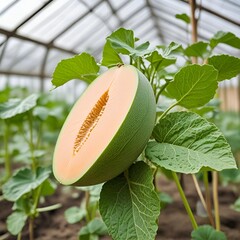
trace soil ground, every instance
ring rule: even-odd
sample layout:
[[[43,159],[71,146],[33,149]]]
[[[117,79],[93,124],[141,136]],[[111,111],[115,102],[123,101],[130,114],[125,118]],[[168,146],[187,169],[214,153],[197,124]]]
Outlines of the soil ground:
[[[58,203],[62,203],[62,208],[51,212],[41,214],[35,221],[35,240],[76,240],[78,232],[83,223],[71,224],[67,223],[64,217],[64,211],[71,206],[78,206],[82,195],[78,190],[71,188],[71,194],[61,187],[60,186],[54,196],[49,197],[44,205],[48,205]],[[158,233],[156,237],[157,240],[186,240],[191,239],[190,234],[192,230],[191,224],[188,218],[174,183],[161,177],[160,183],[161,189],[173,198],[174,202],[162,209],[159,219],[159,226]],[[230,206],[238,197],[230,187],[219,187],[219,194],[220,210],[222,229],[226,234],[229,240],[240,240],[240,214],[232,210]],[[195,215],[196,215],[196,205],[198,199],[192,180],[188,175],[185,179],[185,189],[188,200]],[[6,234],[6,218],[11,211],[11,203],[4,201],[0,201],[0,236]],[[200,216],[196,216],[196,219],[199,225],[208,224],[208,219]],[[25,229],[22,236],[23,240],[29,240],[27,229]],[[16,239],[16,237],[10,236],[4,239],[11,240]],[[109,237],[104,237],[100,240],[107,240],[112,239]]]

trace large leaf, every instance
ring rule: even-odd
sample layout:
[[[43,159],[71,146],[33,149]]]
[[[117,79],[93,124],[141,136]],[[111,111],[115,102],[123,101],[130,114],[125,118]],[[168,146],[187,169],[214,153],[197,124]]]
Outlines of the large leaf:
[[[218,75],[218,81],[227,80],[225,79],[230,79],[240,74],[240,58],[237,58],[233,56],[225,55],[217,55],[209,58],[208,61],[209,64],[214,66],[214,68],[218,70],[219,74]]]
[[[23,100],[19,99],[10,99],[6,102],[0,104],[0,118],[3,119],[8,119],[13,117],[19,114],[25,113],[33,108],[37,105],[37,100],[39,97],[39,95],[37,94],[31,94],[31,95],[24,99]]]
[[[81,54],[68,59],[65,59],[58,63],[58,64],[53,74],[52,84],[58,87],[66,83],[71,80],[75,79],[79,79],[84,81],[88,83],[90,83],[98,76],[99,68],[94,58],[90,54],[86,53]]]
[[[212,226],[206,225],[204,225],[199,227],[195,230],[193,230],[191,234],[192,240],[227,240],[227,239],[224,233],[220,231],[216,231]]]
[[[103,55],[101,64],[104,66],[110,67],[113,66],[120,64],[124,64],[123,63],[120,57],[116,51],[114,50],[109,41],[108,40],[104,46],[103,51]]]
[[[16,211],[14,212],[8,216],[7,221],[7,228],[9,232],[13,235],[17,235],[20,231],[21,232],[25,224],[27,219],[27,215],[24,212],[20,211]]]
[[[142,44],[136,47],[135,46],[135,42],[134,33],[132,30],[128,30],[123,28],[120,28],[107,37],[107,40],[110,44],[113,49],[118,53],[124,54],[125,55],[129,55],[135,58],[139,56],[143,56],[145,54],[149,53],[149,50],[147,50],[150,44],[149,42],[142,43]]]
[[[44,168],[40,167],[36,170],[35,174],[31,169],[25,168],[20,170],[3,185],[3,192],[4,198],[5,198],[10,201],[15,201],[25,194],[36,188],[41,184],[49,177],[51,173],[51,169],[46,167]]]
[[[195,43],[189,46],[185,49],[185,54],[188,56],[201,57],[203,59],[207,58],[209,56],[208,45],[209,47],[208,43],[200,41],[200,42]]]
[[[220,31],[216,33],[210,41],[210,44],[211,48],[214,48],[220,43],[226,44],[235,48],[236,48],[240,49],[240,38],[233,34],[234,33],[228,32],[226,32]]]
[[[193,108],[202,106],[209,102],[214,96],[218,85],[217,80],[218,72],[213,66],[207,65],[199,65],[193,64],[195,65],[189,65],[181,69],[174,77],[174,81],[169,83],[167,90],[171,97],[177,100],[178,104],[186,108]]]
[[[236,164],[229,145],[222,134],[215,125],[209,122],[195,113],[187,112],[177,112],[169,114],[158,123],[154,128],[153,135],[157,142],[154,141],[149,143],[146,149],[146,155],[154,164],[176,172],[187,173],[197,173],[203,167],[208,167],[215,170],[220,171],[224,169],[236,168]]]
[[[126,54],[130,54],[133,50],[134,52],[134,33],[132,30],[128,30],[123,28],[120,28],[107,37],[107,40],[110,42],[112,47],[119,53]]]
[[[108,228],[109,233],[114,239],[121,240],[125,240],[130,239],[139,240],[154,239],[158,227],[156,221],[158,217],[160,209],[160,203],[158,195],[154,190],[153,181],[153,173],[149,166],[143,162],[138,162],[131,166],[128,171],[111,180],[104,184],[100,197],[100,211],[104,221]]]

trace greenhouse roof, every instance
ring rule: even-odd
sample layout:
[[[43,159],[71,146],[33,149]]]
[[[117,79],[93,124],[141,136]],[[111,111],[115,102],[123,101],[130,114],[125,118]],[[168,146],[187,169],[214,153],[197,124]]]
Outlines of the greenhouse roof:
[[[173,41],[187,45],[191,40],[191,27],[184,22],[176,18],[175,15],[185,13],[190,15],[190,7],[188,1],[180,0],[69,0],[62,1],[52,0],[11,0],[5,1],[1,0],[0,5],[0,76],[25,76],[36,77],[42,79],[51,77],[53,71],[56,65],[61,59],[66,58],[84,51],[91,53],[99,60],[101,59],[101,52],[106,37],[113,31],[121,27],[134,30],[135,36],[139,38],[143,41],[149,41],[153,46],[161,44],[165,44]],[[240,0],[203,0],[201,1],[196,1],[198,24],[198,32],[199,40],[207,40],[211,37],[218,31],[229,31],[240,37]],[[220,45],[219,50],[239,56],[239,50]]]

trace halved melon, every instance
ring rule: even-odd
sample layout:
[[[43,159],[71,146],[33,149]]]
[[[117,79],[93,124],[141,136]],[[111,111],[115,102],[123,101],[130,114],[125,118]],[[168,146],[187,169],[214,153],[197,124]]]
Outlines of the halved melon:
[[[151,86],[145,76],[133,66],[126,65],[112,68],[101,75],[91,84],[75,104],[64,124],[58,138],[53,159],[53,172],[57,180],[65,185],[74,185],[83,186],[92,185],[104,182],[115,177],[128,168],[137,158],[143,150],[150,136],[154,126],[156,110],[155,100]]]

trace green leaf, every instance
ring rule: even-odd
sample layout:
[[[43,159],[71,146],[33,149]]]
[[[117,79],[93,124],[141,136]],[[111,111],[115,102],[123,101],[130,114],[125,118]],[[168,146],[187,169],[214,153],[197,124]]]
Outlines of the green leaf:
[[[181,14],[177,14],[174,16],[178,19],[182,20],[186,23],[189,24],[190,22],[190,17],[185,13]]]
[[[49,115],[49,109],[45,107],[42,106],[38,106],[34,108],[33,111],[33,116],[38,117],[39,119],[43,121],[47,119]]]
[[[240,38],[233,34],[234,33],[228,32],[226,32],[220,31],[216,33],[210,41],[210,45],[212,49],[216,47],[217,45],[221,43],[226,44],[235,48],[240,49]]]
[[[185,52],[186,55],[190,57],[192,56],[197,57],[201,57],[203,59],[207,58],[209,56],[210,52],[209,53],[208,48],[209,44],[205,42],[200,41],[200,42],[195,43],[187,47],[184,52]]]
[[[37,105],[37,100],[39,97],[39,95],[37,94],[31,94],[31,95],[24,99],[23,100],[19,99],[9,99],[9,101],[5,102],[0,104],[0,118],[3,119],[8,119],[13,117],[19,114],[25,113],[33,108]]]
[[[20,198],[14,202],[12,209],[14,211],[18,211],[23,212],[27,215],[29,215],[31,211],[32,203],[33,202],[29,201],[29,198],[28,198],[24,196]]]
[[[79,240],[93,240],[98,239],[98,236],[101,235],[107,235],[108,233],[107,228],[103,221],[101,219],[95,218],[87,224],[87,226],[82,227],[80,231],[79,232]]]
[[[20,170],[6,182],[3,186],[3,192],[4,198],[5,198],[10,201],[15,201],[25,194],[36,188],[40,185],[49,177],[51,173],[51,169],[46,167],[44,168],[40,167],[36,170],[36,174],[31,169],[25,168]]]
[[[220,177],[221,181],[224,185],[228,185],[230,183],[239,184],[240,182],[240,169],[227,169],[220,172]]]
[[[145,58],[152,64],[150,65],[154,67],[156,71],[160,71],[163,68],[175,63],[176,61],[176,59],[174,58],[164,57],[159,53],[157,51],[153,51],[148,57]]]
[[[136,47],[135,50],[139,52],[139,53],[144,52],[145,54],[145,52],[148,48],[150,45],[151,44],[147,41],[148,42],[145,42]]]
[[[62,60],[63,61],[59,62],[53,74],[52,84],[56,87],[58,87],[66,83],[71,80],[75,79],[79,79],[84,81],[89,84],[90,83],[98,76],[99,68],[94,58],[90,54],[86,53],[82,53],[79,55],[77,55],[71,58]]]
[[[78,222],[82,220],[86,215],[86,210],[82,208],[76,207],[71,207],[67,209],[64,213],[65,219],[66,219],[68,223],[73,224]]]
[[[216,107],[212,106],[203,106],[203,107],[191,109],[191,111],[196,113],[201,116],[203,116],[210,113],[214,113],[214,112],[216,109]]]
[[[19,211],[15,211],[15,212],[8,216],[6,223],[7,221],[7,228],[9,232],[13,235],[16,235],[21,232],[25,224],[27,219],[27,215],[23,212]]]
[[[175,43],[176,42],[171,42],[166,48],[164,45],[163,52],[163,57],[168,57],[172,55],[174,53],[180,50],[180,52],[182,48],[181,44]]]
[[[236,168],[236,164],[229,145],[223,135],[216,126],[205,119],[194,113],[188,112],[177,112],[169,114],[156,125],[153,131],[153,136],[157,142],[153,141],[148,144],[146,150],[146,156],[155,164],[172,171],[184,173],[196,173],[204,167],[208,167],[215,170],[220,171],[224,169]]]
[[[57,187],[57,185],[49,179],[45,180],[42,184],[41,191],[41,196],[50,196],[54,194]]]
[[[208,59],[208,64],[213,65],[215,69],[217,69],[219,73],[218,76],[218,81],[221,81],[235,77],[239,74],[240,74],[240,58],[237,58],[233,56],[225,55],[215,55],[217,56],[213,56]]]
[[[191,234],[192,240],[227,240],[227,239],[224,233],[220,231],[216,231],[212,226],[206,225],[204,225],[199,227],[195,230],[193,230]]]
[[[18,154],[13,158],[15,162],[22,162],[27,164],[32,157],[32,153],[31,153],[28,148],[27,151],[23,152],[19,152],[19,154]],[[46,151],[44,150],[34,150],[33,153],[35,158],[39,158],[44,156],[46,153]],[[24,142],[18,142],[20,143],[16,143],[18,144],[14,146],[17,151],[17,148],[15,147],[19,147],[19,151],[20,150],[23,150],[25,146],[23,143]],[[22,149],[21,148],[22,146]]]
[[[231,207],[232,209],[238,212],[240,212],[240,196]]]
[[[107,41],[109,42],[111,46],[117,53],[121,53],[121,54],[133,56],[133,58],[139,57],[149,53],[149,50],[146,49],[149,47],[150,43],[148,42],[143,43],[137,47],[135,47],[135,42],[134,33],[132,30],[128,30],[123,28],[120,28],[107,37]]]
[[[118,54],[112,47],[109,41],[108,40],[104,46],[103,51],[103,55],[101,64],[104,66],[111,67],[119,64],[123,64],[122,60]]]
[[[9,99],[10,95],[11,89],[10,87],[6,87],[5,89],[0,91],[0,103],[5,102]]]
[[[166,88],[171,97],[176,99],[178,104],[186,108],[193,108],[202,106],[209,102],[214,96],[218,85],[217,81],[218,73],[216,69],[212,66],[208,65],[199,65],[193,64],[195,65],[189,65],[182,68],[177,73],[174,78],[174,81],[169,83],[169,84]]]
[[[78,187],[78,189],[80,189],[82,191],[88,192],[90,196],[89,201],[93,203],[94,202],[98,202],[100,197],[100,194],[103,184],[98,184],[96,185],[84,187]]]
[[[130,167],[128,171],[111,180],[104,184],[100,197],[100,204],[99,202],[100,212],[104,221],[108,228],[109,234],[115,239],[121,240],[130,239],[139,240],[154,239],[158,227],[157,224],[157,220],[160,210],[160,203],[158,195],[154,190],[153,181],[153,173],[149,166],[143,162],[138,162]]]
[[[119,53],[125,54],[129,55],[133,50],[134,52],[134,33],[132,30],[128,30],[123,28],[120,28],[107,37],[107,39],[111,44],[112,47]]]
[[[173,198],[168,194],[164,192],[161,192],[159,195],[159,197],[161,205],[161,209],[165,208],[165,207],[173,202]]]

